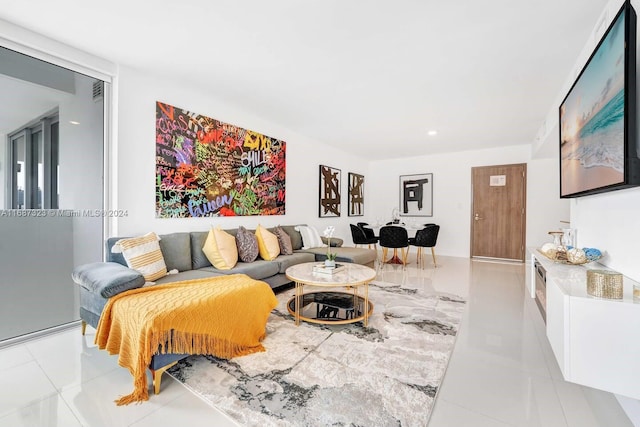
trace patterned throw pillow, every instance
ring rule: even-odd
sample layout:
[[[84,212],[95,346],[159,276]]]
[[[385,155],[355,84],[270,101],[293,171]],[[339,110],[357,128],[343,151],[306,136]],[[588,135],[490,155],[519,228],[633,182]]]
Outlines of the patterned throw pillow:
[[[292,242],[290,237],[279,225],[274,229],[274,233],[277,237],[280,249],[280,254],[285,255],[289,255],[293,254]]]
[[[237,264],[238,254],[235,237],[223,230],[219,226],[210,230],[202,250],[204,253],[214,267],[220,270],[229,270]]]
[[[116,242],[112,248],[112,253],[122,253],[127,263],[128,267],[140,272],[144,277],[147,282],[152,282],[167,275],[167,269],[159,244],[160,239],[153,231],[145,235],[134,238],[122,239]]]
[[[239,226],[236,236],[236,243],[237,247],[238,255],[241,261],[246,262],[251,262],[255,261],[259,253],[258,244],[256,236],[252,233],[246,230],[244,226]]]
[[[256,236],[258,241],[258,245],[260,256],[265,260],[270,261],[276,258],[280,253],[280,249],[278,239],[275,234],[272,233],[265,228],[258,224],[256,231]]]
[[[302,237],[303,245],[302,249],[307,249],[321,247],[327,247],[327,245],[323,243],[321,236],[315,228],[310,226],[306,226],[298,225],[295,229],[300,232]]]

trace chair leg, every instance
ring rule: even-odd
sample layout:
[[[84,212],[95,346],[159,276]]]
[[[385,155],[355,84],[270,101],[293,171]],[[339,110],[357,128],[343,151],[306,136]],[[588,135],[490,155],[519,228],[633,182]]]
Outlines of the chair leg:
[[[383,248],[382,259],[382,263],[386,263],[387,254],[388,252],[388,248],[384,247]]]
[[[434,267],[438,266],[436,264],[436,257],[434,247],[431,247],[432,256],[434,263]]]
[[[408,246],[405,253],[405,248],[403,248],[401,249],[402,253],[402,257],[403,265],[405,266],[407,265],[407,261],[409,254],[409,248]]]
[[[86,328],[87,324],[84,320],[82,320],[81,325],[81,332],[83,336],[84,336],[86,332]]]

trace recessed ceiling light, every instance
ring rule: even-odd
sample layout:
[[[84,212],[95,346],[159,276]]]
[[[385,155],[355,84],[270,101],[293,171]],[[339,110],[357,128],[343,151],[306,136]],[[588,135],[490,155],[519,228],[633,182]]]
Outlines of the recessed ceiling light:
[[[81,122],[73,121],[69,121],[70,124],[75,125],[79,125],[80,123]]]
[[[427,134],[430,136],[434,136],[437,135],[438,132],[435,130],[429,130]]]

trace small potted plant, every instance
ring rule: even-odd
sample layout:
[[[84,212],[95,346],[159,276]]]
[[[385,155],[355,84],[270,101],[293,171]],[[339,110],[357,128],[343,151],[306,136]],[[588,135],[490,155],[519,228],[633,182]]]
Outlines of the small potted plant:
[[[323,234],[327,239],[328,244],[327,253],[327,258],[325,261],[325,266],[331,268],[335,268],[336,262],[335,262],[337,254],[331,252],[331,239],[335,230],[335,226],[329,226],[324,230]]]

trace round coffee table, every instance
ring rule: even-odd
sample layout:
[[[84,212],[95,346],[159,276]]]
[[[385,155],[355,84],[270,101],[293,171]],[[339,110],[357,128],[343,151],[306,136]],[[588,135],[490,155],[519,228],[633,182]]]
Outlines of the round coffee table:
[[[332,274],[314,271],[314,267],[324,265],[318,262],[299,264],[288,268],[285,273],[287,278],[295,282],[295,296],[287,302],[287,309],[294,317],[296,325],[300,325],[300,319],[311,323],[328,324],[344,324],[362,321],[364,326],[368,326],[368,320],[373,310],[373,304],[369,301],[368,292],[368,285],[376,276],[376,271],[371,268],[357,264],[349,263],[338,263],[336,269]],[[304,294],[304,286],[313,286],[321,289]],[[347,292],[336,291],[336,288],[345,288]],[[358,291],[362,290],[362,296]]]

